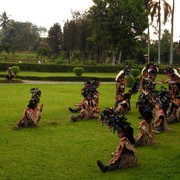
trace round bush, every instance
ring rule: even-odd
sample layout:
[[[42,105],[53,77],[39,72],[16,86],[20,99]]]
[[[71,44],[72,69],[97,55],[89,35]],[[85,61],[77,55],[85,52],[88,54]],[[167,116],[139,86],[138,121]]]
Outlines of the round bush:
[[[14,74],[17,75],[20,71],[20,70],[19,66],[13,66],[11,67]]]
[[[73,72],[74,72],[76,76],[81,76],[84,72],[84,68],[80,67],[75,67],[74,69],[73,67]]]
[[[132,75],[126,78],[127,82],[127,86],[126,84],[127,87],[132,87],[135,81],[134,75],[133,77]]]
[[[132,69],[131,71],[131,75],[135,77],[136,79],[139,75],[140,73],[140,70],[138,69]]]

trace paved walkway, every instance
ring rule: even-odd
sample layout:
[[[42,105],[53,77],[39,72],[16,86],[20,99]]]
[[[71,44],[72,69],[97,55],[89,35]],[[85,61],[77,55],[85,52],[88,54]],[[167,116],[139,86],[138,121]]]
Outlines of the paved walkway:
[[[76,82],[72,81],[66,82],[68,81],[64,82],[66,81],[37,81],[27,80],[23,80],[23,83],[28,84],[81,84],[85,82]],[[115,84],[115,82],[99,82],[102,84]]]

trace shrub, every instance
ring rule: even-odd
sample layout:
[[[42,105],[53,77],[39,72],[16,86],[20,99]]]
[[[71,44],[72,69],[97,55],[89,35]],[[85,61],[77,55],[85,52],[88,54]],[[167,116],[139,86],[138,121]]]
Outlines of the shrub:
[[[132,87],[135,81],[134,75],[133,77],[132,75],[126,78],[127,82],[127,87]]]
[[[17,75],[20,71],[20,67],[18,66],[12,66],[12,70],[15,75]]]
[[[76,76],[81,76],[84,72],[84,68],[80,67],[75,67],[74,69],[73,67],[73,72],[74,72]]]
[[[131,75],[135,77],[136,79],[139,75],[140,73],[140,70],[138,69],[132,69],[131,71]]]

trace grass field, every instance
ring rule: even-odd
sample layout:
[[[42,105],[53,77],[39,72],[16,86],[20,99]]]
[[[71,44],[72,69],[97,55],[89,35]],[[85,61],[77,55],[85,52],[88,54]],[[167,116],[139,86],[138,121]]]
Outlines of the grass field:
[[[10,179],[14,180],[23,179],[50,179],[61,180],[78,179],[88,180],[97,179],[114,180],[118,179],[135,180],[167,179],[174,180],[180,178],[180,140],[180,124],[176,124],[170,125],[171,131],[156,135],[157,140],[157,144],[149,147],[137,147],[137,155],[139,162],[138,167],[115,171],[104,174],[100,171],[96,164],[96,160],[100,159],[105,163],[110,157],[111,152],[115,150],[119,142],[117,135],[110,132],[108,128],[101,125],[100,120],[83,120],[73,123],[70,120],[72,113],[68,111],[68,107],[73,107],[75,103],[80,102],[81,98],[80,91],[84,84],[66,84],[42,85],[14,84],[0,84],[1,99],[0,104],[1,109],[0,118],[0,179]],[[16,131],[11,130],[12,126],[17,123],[22,116],[24,110],[30,98],[29,90],[34,87],[38,87],[42,92],[41,102],[44,106],[41,120],[38,128],[23,129]],[[115,84],[101,84],[99,88],[100,96],[100,106],[101,110],[114,105]],[[127,118],[131,122],[134,129],[135,136],[138,132],[139,115],[135,106],[138,94],[132,97],[131,102],[132,109]]]

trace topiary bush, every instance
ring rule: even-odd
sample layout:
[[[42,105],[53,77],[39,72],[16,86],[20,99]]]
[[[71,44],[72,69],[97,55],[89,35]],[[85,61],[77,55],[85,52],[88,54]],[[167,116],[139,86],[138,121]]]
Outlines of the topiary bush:
[[[73,67],[73,72],[74,72],[76,76],[81,76],[84,72],[84,68],[80,67],[75,67],[74,69]]]
[[[20,71],[20,67],[18,66],[13,66],[11,67],[14,74],[17,75]]]
[[[140,74],[140,70],[138,69],[132,69],[131,71],[131,75],[135,77],[136,79]]]
[[[132,87],[135,82],[135,77],[131,75],[132,76],[130,76],[126,78],[127,82],[126,86],[128,87]]]

